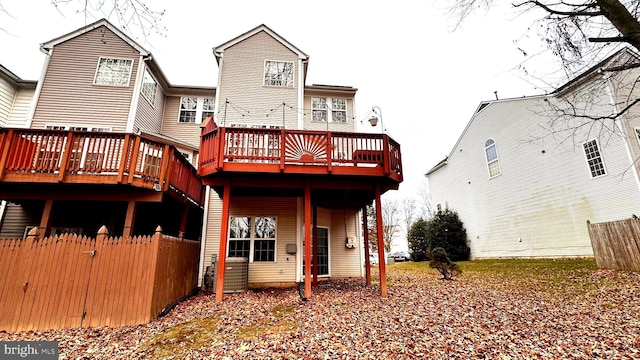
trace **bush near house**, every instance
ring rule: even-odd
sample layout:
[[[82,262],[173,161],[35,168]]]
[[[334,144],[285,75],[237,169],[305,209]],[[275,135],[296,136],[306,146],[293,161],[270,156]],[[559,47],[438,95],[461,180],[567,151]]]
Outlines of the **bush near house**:
[[[468,244],[466,230],[456,212],[448,208],[444,210],[439,210],[430,220],[419,219],[414,223],[409,232],[409,246],[413,261],[423,261],[432,259],[431,253],[435,248],[440,247],[444,249],[452,261],[463,261],[469,259],[470,252],[470,248]]]

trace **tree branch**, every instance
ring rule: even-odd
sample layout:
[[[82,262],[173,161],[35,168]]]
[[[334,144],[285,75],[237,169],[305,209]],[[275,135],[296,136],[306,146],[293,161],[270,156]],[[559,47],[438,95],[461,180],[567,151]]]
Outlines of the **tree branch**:
[[[583,16],[590,17],[601,16],[606,15],[601,11],[564,11],[556,10],[547,5],[535,0],[530,0],[517,4],[511,4],[515,7],[519,7],[527,5],[534,5],[546,11],[550,14],[555,15],[574,17]]]

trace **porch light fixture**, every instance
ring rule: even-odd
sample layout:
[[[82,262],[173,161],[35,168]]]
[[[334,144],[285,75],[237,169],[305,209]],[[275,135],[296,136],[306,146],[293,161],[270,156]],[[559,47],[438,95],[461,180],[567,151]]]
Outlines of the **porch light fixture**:
[[[382,130],[383,135],[385,130],[384,128],[382,120],[382,116],[381,109],[377,106],[373,106],[372,109],[373,114],[372,115],[368,120],[370,124],[372,127],[376,127],[379,120]]]

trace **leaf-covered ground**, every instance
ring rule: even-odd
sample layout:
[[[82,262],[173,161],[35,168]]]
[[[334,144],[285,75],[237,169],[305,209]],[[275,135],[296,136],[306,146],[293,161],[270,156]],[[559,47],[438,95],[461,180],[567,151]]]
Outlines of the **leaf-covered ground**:
[[[388,266],[388,297],[381,299],[376,280],[372,286],[364,286],[364,280],[334,280],[322,283],[309,301],[301,302],[294,289],[272,289],[225,295],[224,303],[216,303],[213,295],[201,294],[181,303],[168,315],[145,325],[120,328],[71,329],[40,332],[10,333],[0,332],[0,340],[59,340],[61,359],[333,359],[468,359],[615,359],[640,358],[640,274],[596,269],[592,260],[496,260],[461,263],[462,276],[453,281],[442,281],[436,272],[425,263],[407,263]]]

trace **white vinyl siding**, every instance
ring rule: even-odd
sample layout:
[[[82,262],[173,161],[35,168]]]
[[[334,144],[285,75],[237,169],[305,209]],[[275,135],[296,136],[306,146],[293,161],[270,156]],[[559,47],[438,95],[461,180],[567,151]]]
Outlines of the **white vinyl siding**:
[[[8,119],[10,115],[17,92],[17,90],[13,87],[11,83],[6,80],[0,75],[0,126],[6,126]]]
[[[10,113],[7,122],[7,127],[16,127],[21,128],[26,126],[27,120],[27,116],[29,112],[34,94],[35,89],[19,89],[17,93]]]
[[[182,123],[178,122],[179,109],[181,98],[180,96],[168,96],[164,106],[161,133],[183,141],[196,147],[199,147],[200,143],[200,124],[196,123]]]

